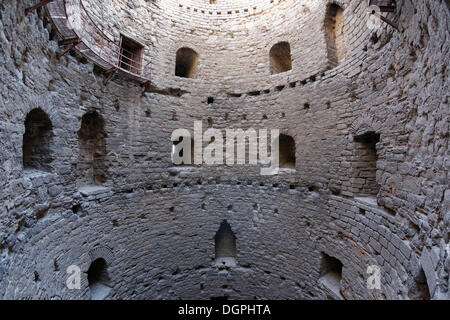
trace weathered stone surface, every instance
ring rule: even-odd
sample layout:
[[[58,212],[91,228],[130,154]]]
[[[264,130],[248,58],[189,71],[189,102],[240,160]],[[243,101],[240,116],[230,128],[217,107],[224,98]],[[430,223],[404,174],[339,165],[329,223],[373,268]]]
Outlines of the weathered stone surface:
[[[151,75],[153,88],[146,93],[140,84],[116,75],[105,84],[105,75],[74,51],[58,59],[61,48],[42,9],[24,16],[24,9],[37,3],[33,0],[0,2],[0,297],[7,299],[91,299],[87,272],[94,259],[103,258],[107,262],[109,281],[96,297],[115,299],[162,299],[227,297],[239,299],[324,299],[331,293],[320,284],[322,251],[343,263],[339,295],[346,299],[408,299],[428,294],[435,298],[448,297],[450,202],[448,183],[449,85],[447,63],[450,59],[448,35],[449,11],[445,1],[398,0],[396,12],[387,16],[399,25],[400,33],[385,24],[374,30],[367,27],[367,1],[334,1],[343,7],[338,46],[332,49],[325,21],[328,1],[322,0],[226,0],[211,6],[208,1],[107,1],[83,0],[91,16],[108,38],[118,43],[123,33],[145,45],[144,54],[151,62],[144,71]],[[171,161],[171,132],[182,127],[193,132],[194,120],[203,121],[203,128],[278,128],[295,139],[296,167],[274,176],[262,176],[258,167],[237,165],[176,167]],[[23,142],[27,114],[38,107],[50,118],[52,135],[48,137],[51,160],[46,168],[23,169]],[[222,268],[215,264],[214,236],[223,220],[228,221],[236,238],[236,266]],[[199,55],[198,70],[194,79],[175,77],[175,58],[178,48],[192,47]],[[278,42],[289,41],[293,70],[271,75],[268,51]],[[104,119],[104,136],[90,136],[82,145],[79,132],[84,114],[95,111]],[[381,269],[382,290],[368,290],[366,268],[375,263]],[[71,264],[81,267],[81,290],[70,290],[65,286]],[[90,179],[100,170],[102,179]],[[421,267],[426,279],[419,277]],[[367,136],[372,131],[380,137]],[[102,165],[96,166],[98,156]]]

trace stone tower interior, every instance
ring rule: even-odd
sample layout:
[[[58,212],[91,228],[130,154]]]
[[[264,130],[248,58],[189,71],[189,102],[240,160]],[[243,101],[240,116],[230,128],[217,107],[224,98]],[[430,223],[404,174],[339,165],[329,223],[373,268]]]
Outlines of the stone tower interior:
[[[348,299],[449,299],[450,243],[450,204],[448,143],[449,137],[449,1],[435,0],[360,1],[349,0],[1,0],[0,5],[0,229],[0,299]],[[193,155],[219,139],[203,139],[203,146],[194,142],[194,123],[200,123],[203,131],[279,129],[279,169],[276,175],[262,175],[260,166],[243,163],[215,165],[195,162],[175,164],[172,156],[181,144],[191,146],[179,156]],[[73,265],[81,270],[80,289],[72,291],[66,283]],[[185,128],[191,135],[173,141],[172,132]],[[370,278],[378,274],[379,286],[371,286]]]

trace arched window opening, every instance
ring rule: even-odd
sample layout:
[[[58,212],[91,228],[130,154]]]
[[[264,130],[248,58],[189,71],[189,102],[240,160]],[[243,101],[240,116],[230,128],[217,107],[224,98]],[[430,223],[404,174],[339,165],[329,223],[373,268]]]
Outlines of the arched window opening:
[[[379,190],[379,186],[376,180],[377,162],[377,154],[376,145],[380,140],[380,134],[371,131],[354,137],[354,141],[356,142],[356,158],[354,163],[355,165],[355,176],[353,180],[353,186],[356,190],[355,191],[361,195],[377,196]]]
[[[325,21],[326,40],[328,57],[329,63],[330,68],[334,68],[343,62],[347,57],[347,50],[348,50],[345,36],[344,31],[344,11],[338,4],[333,3],[328,6]]]
[[[112,289],[109,284],[109,276],[107,270],[107,265],[106,261],[102,258],[98,258],[92,262],[88,270],[88,283],[90,291],[91,299],[94,300],[103,300],[109,293]]]
[[[334,257],[330,256],[323,252],[321,254],[320,276],[319,280],[329,292],[332,299],[341,299],[343,298],[340,291],[340,283],[342,279],[342,272],[343,266],[342,262],[338,259]]]
[[[196,77],[198,62],[198,54],[193,50],[189,48],[182,48],[177,51],[176,56],[176,64],[175,75],[179,77],[190,78],[194,78]]]
[[[52,124],[46,113],[41,108],[37,108],[30,111],[27,115],[25,121],[25,132],[23,136],[23,165],[24,169],[35,169],[44,171],[48,171],[51,169],[50,165],[53,160],[51,152],[51,142],[53,134],[52,131]]]
[[[215,236],[215,253],[216,265],[231,266],[236,266],[236,252],[237,254],[236,245],[236,237],[227,221],[223,220]]]
[[[280,168],[286,168],[295,169],[296,163],[296,152],[295,141],[291,136],[283,134],[280,134],[279,139],[279,164]]]
[[[290,46],[288,42],[279,42],[272,47],[269,54],[270,58],[270,70],[271,74],[276,74],[288,71],[292,69],[292,65],[291,52]]]
[[[78,132],[80,147],[80,160],[78,165],[83,174],[84,182],[89,185],[95,184],[100,185],[107,180],[107,168],[105,163],[106,153],[106,148],[105,137],[107,136],[104,129],[104,119],[95,111],[90,111],[83,115],[80,128]]]

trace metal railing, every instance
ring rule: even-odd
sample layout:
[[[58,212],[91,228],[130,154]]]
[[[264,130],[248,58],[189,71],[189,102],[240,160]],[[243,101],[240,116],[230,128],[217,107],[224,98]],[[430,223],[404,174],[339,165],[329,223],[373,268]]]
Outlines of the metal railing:
[[[136,50],[125,47],[121,40],[119,44],[112,40],[103,32],[95,21],[91,17],[82,0],[57,0],[47,5],[47,10],[53,24],[59,35],[63,39],[78,39],[78,42],[74,48],[84,56],[100,67],[108,71],[119,72],[139,82],[144,83],[150,80],[144,69],[150,64],[150,59],[143,54],[145,48],[136,43]]]

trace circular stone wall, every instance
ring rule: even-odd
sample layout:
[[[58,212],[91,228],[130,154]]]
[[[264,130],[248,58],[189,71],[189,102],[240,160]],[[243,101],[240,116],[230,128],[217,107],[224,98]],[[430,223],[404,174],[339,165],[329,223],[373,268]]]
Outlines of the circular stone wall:
[[[384,24],[375,29],[369,28],[366,1],[251,1],[217,1],[216,5],[201,1],[113,1],[111,6],[95,1],[83,0],[89,13],[111,41],[119,42],[121,33],[145,45],[143,54],[150,58],[151,86],[144,87],[123,76],[108,77],[78,51],[56,58],[65,48],[59,45],[44,10],[22,14],[35,0],[0,4],[0,81],[5,89],[0,96],[0,297],[7,299],[206,299],[224,297],[235,299],[389,299],[448,298],[449,267],[448,114],[448,7],[444,1],[397,1],[397,11],[386,16],[399,26],[399,32]],[[183,128],[193,133],[195,121],[201,121],[204,128],[278,129],[295,140],[295,165],[269,177],[261,175],[259,166],[244,165],[198,166],[175,166],[171,160],[173,130]],[[49,135],[35,135],[33,142],[47,147],[34,149],[47,166],[26,166],[23,146],[27,115],[38,107],[51,122]],[[189,47],[198,53],[198,68],[194,79],[175,76],[177,49]],[[235,239],[236,255],[223,263],[215,257],[218,230],[225,220]],[[270,49],[279,42],[289,42],[292,70],[272,75]],[[70,290],[66,284],[70,265],[81,268],[81,290]],[[344,13],[332,16],[342,33],[329,35],[330,3],[339,4]],[[381,288],[369,289],[367,280],[375,268],[380,271]],[[92,262],[103,262],[105,268],[92,275]]]

